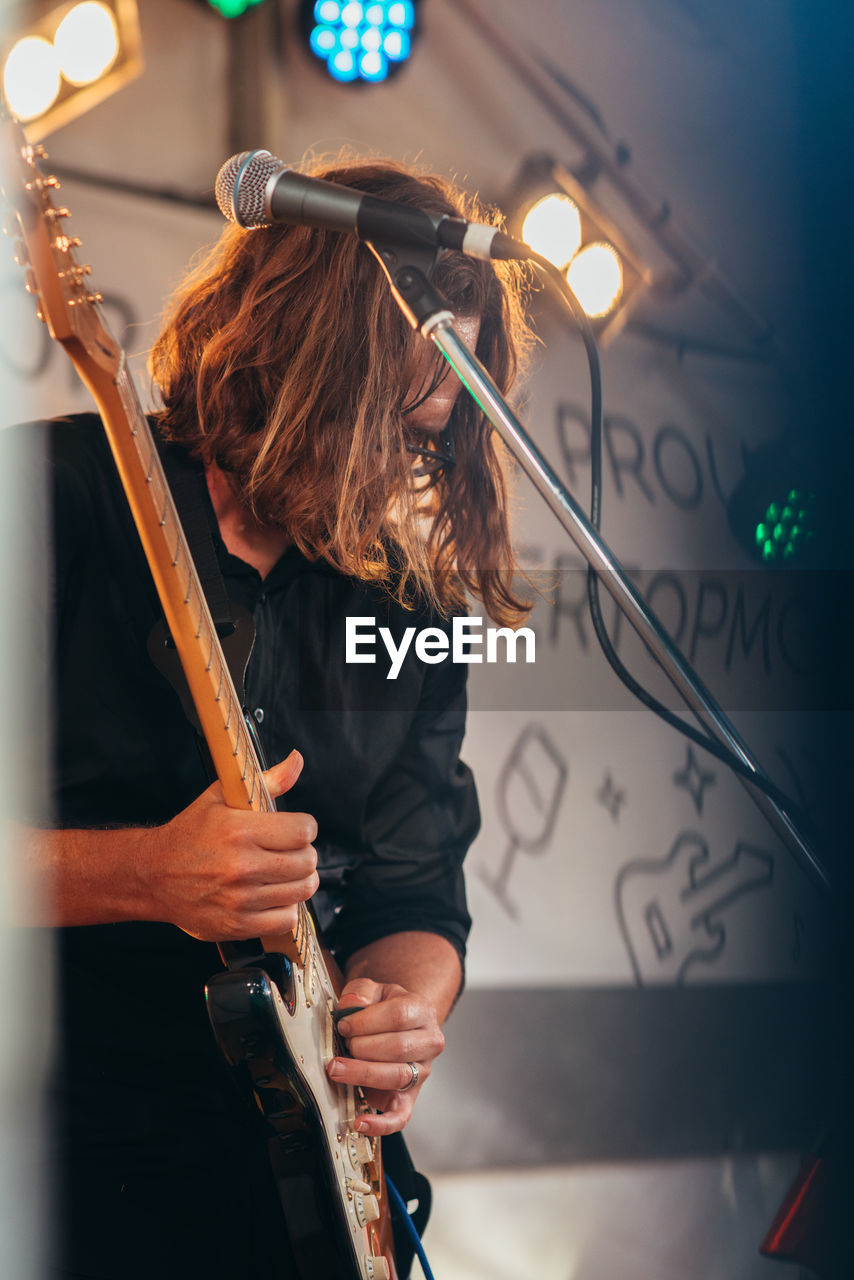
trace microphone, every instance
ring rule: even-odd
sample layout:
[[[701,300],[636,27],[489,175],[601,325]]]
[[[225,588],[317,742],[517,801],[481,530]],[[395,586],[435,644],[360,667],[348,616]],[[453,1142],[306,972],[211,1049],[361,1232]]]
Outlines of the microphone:
[[[247,229],[254,229],[283,222],[354,234],[364,241],[407,243],[452,249],[484,260],[528,258],[529,247],[492,227],[455,217],[429,214],[425,210],[372,196],[347,186],[300,174],[264,149],[235,154],[221,167],[215,182],[216,201],[224,217]]]

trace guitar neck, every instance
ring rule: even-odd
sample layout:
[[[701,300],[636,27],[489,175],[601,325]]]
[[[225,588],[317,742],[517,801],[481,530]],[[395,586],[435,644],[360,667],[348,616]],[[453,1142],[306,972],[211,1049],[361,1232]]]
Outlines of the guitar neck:
[[[116,381],[116,399],[122,409],[117,422],[109,404],[100,406],[110,444],[155,583],[166,620],[178,652],[226,803],[235,808],[272,811],[275,807],[267,789],[238,698],[164,472],[155,442],[126,365]]]
[[[124,358],[117,376],[106,385],[101,377],[90,387],[99,406],[107,435],[171,635],[177,649],[210,755],[228,806],[261,812],[276,811],[238,697],[165,475],[155,441]],[[265,950],[282,952],[297,964],[304,964],[310,931],[304,905],[300,903],[297,929],[292,934],[262,940]]]
[[[8,116],[0,102],[0,144],[18,170],[19,183],[0,194],[13,207],[29,263],[26,289],[38,296],[40,318],[47,323],[52,337],[62,344],[97,405],[161,603],[226,803],[234,808],[270,813],[274,807],[168,485],[150,427],[140,404],[124,353],[105,325],[100,310],[101,294],[90,292],[86,281],[91,268],[79,265],[74,253],[80,239],[66,235],[61,224],[70,211],[52,204],[51,193],[58,185],[56,177],[43,175],[37,163],[41,149],[29,145],[17,121]],[[261,939],[267,950],[282,951],[297,963],[305,963],[310,932],[307,910],[300,904],[297,928],[285,938]]]

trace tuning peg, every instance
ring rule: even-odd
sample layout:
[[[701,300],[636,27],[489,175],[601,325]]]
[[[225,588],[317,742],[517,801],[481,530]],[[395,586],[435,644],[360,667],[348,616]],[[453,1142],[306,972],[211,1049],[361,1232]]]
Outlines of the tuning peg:
[[[38,287],[35,275],[31,267],[28,267],[25,275],[25,288],[26,292],[34,296],[38,296]]]
[[[91,274],[92,269],[89,264],[79,265],[75,264],[66,271],[61,271],[57,273],[57,279],[70,280],[76,284],[82,284],[83,278]]]
[[[26,245],[23,239],[19,237],[15,241],[13,253],[13,259],[16,265],[23,267],[27,266],[29,261]]]
[[[58,208],[50,208],[45,211],[45,218],[49,221],[54,222],[63,219],[70,218],[71,214],[68,208],[62,206]]]
[[[81,305],[85,303],[94,305],[103,302],[103,295],[98,291],[93,293],[88,293],[80,297],[69,299],[67,303],[68,307],[73,307],[76,305]]]

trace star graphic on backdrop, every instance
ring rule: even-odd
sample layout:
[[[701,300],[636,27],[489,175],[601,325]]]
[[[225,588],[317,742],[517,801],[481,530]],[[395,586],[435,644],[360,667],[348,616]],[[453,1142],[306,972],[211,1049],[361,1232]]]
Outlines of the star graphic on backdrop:
[[[686,763],[684,768],[673,773],[674,786],[683,788],[688,791],[694,803],[698,814],[702,813],[705,787],[715,784],[715,777],[713,773],[702,770],[695,757],[690,743],[687,747]]]
[[[614,821],[618,821],[620,807],[627,802],[625,790],[616,788],[609,770],[606,774],[602,785],[596,794],[598,802],[609,811]]]

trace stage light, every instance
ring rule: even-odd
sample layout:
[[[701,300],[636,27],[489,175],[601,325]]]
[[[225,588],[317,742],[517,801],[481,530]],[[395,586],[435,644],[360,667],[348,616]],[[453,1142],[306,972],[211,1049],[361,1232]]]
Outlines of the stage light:
[[[764,563],[783,563],[794,560],[815,535],[814,514],[815,495],[792,488],[781,502],[770,502],[754,531],[754,543]]]
[[[370,0],[369,4],[355,0],[301,0],[300,24],[312,54],[324,62],[331,78],[343,83],[380,83],[394,73],[410,56],[416,24],[416,0]]]
[[[119,51],[119,37],[114,16],[107,6],[97,0],[86,0],[72,8],[58,26],[53,41],[62,74],[69,83],[79,86],[91,83],[105,73],[114,63]]]
[[[34,143],[103,100],[143,70],[136,0],[84,0],[51,10],[23,31],[13,32],[5,42],[2,77],[3,91],[9,109],[27,125],[27,138]]]
[[[606,214],[597,208],[583,184],[549,156],[537,155],[525,160],[502,204],[508,220],[508,229],[565,273],[569,284],[589,318],[600,343],[612,337],[625,321],[629,307],[651,283],[651,273]]]
[[[530,208],[524,218],[521,235],[524,242],[537,253],[546,258],[560,269],[565,269],[579,250],[581,243],[581,219],[577,206],[567,195],[554,193],[543,197]]]
[[[583,247],[572,260],[566,272],[568,282],[588,317],[592,319],[607,316],[617,304],[621,295],[623,274],[620,256],[611,245],[603,242],[594,242]]]
[[[207,0],[209,7],[215,10],[223,17],[227,19],[235,19],[240,17],[250,8],[258,4],[262,0]]]
[[[745,454],[743,478],[727,500],[727,515],[730,526],[742,548],[751,558],[769,567],[803,566],[813,563],[821,552],[821,536],[826,524],[826,497],[820,500],[819,495],[828,487],[822,483],[815,461],[804,455],[803,444],[797,447],[793,438],[779,437]]]
[[[6,100],[12,112],[25,123],[41,115],[53,105],[60,91],[61,75],[59,60],[52,42],[39,36],[28,36],[17,41],[11,49],[6,59],[3,70],[3,87]]]

